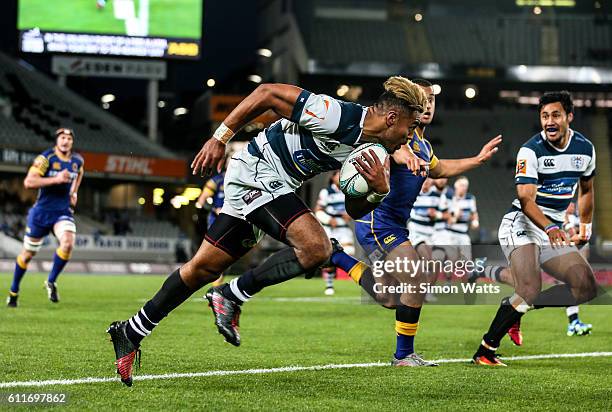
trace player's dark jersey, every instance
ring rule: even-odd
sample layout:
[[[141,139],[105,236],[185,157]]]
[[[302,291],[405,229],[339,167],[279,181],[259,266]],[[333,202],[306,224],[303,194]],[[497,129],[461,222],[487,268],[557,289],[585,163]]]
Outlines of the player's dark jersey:
[[[380,205],[371,213],[376,223],[382,225],[399,225],[405,228],[410,215],[411,210],[416,199],[420,192],[423,183],[426,178],[415,174],[404,165],[395,163],[391,158],[390,183],[390,192]],[[438,164],[438,159],[434,154],[431,144],[415,131],[408,143],[415,155],[427,162],[430,168],[434,168]],[[368,214],[363,219],[368,220]]]
[[[412,207],[420,191],[425,178],[414,174],[404,165],[397,164],[391,160],[390,181],[390,192],[380,205],[374,210],[355,222],[355,233],[358,241],[372,260],[378,260],[377,253],[387,253],[409,239],[407,224]],[[419,135],[416,130],[408,143],[415,155],[429,163],[430,170],[438,164],[438,159],[434,154],[430,143]]]
[[[34,206],[35,208],[53,211],[66,210],[70,208],[70,190],[73,182],[83,168],[84,161],[81,155],[74,153],[70,157],[66,157],[56,154],[54,147],[45,151],[35,158],[30,170],[34,170],[43,177],[51,177],[55,176],[63,170],[68,170],[71,178],[70,182],[64,184],[60,184],[43,187],[39,189],[37,200]]]

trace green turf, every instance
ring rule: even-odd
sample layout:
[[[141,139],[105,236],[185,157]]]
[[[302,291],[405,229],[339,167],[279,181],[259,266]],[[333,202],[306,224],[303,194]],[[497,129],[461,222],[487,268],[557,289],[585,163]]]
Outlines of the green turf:
[[[119,20],[114,17],[113,0],[108,0],[105,8],[100,10],[96,9],[96,0],[19,0],[19,18],[18,27],[23,30],[35,27],[45,31],[78,32],[125,35],[125,24],[123,20]],[[195,39],[201,37],[201,0],[150,0],[149,11],[149,36],[188,38]],[[138,0],[134,0],[136,13],[138,13]]]
[[[0,389],[0,393],[37,391],[69,393],[69,408],[76,410],[175,410],[192,409],[215,410],[261,409],[302,410],[420,410],[424,409],[521,410],[558,410],[565,409],[610,410],[612,406],[612,357],[518,361],[509,361],[510,367],[491,369],[464,364],[444,364],[437,368],[401,368],[383,367],[142,381],[128,389],[118,382],[37,388]],[[337,282],[338,293],[332,298],[323,297],[323,281],[297,279],[267,290],[245,306],[242,321],[243,344],[239,349],[223,343],[212,322],[212,318],[199,293],[169,316],[143,344],[143,367],[136,374],[157,374],[332,364],[389,361],[394,348],[393,312],[359,302],[357,287],[348,281]],[[0,308],[0,382],[114,376],[112,347],[104,331],[110,321],[130,317],[158,288],[164,278],[157,276],[88,276],[62,275],[60,282],[61,303],[54,305],[48,302],[42,286],[43,276],[29,273],[24,280],[18,310]],[[611,351],[612,345],[611,306],[587,306],[582,308],[581,318],[594,324],[594,334],[587,337],[565,337],[566,318],[562,308],[530,312],[524,320],[525,346],[517,348],[504,341],[500,352],[508,356],[517,355]],[[423,311],[416,349],[430,359],[470,357],[496,310],[494,306],[429,306]],[[315,301],[283,300],[283,298],[316,297]],[[0,284],[8,286],[11,277],[3,273]]]

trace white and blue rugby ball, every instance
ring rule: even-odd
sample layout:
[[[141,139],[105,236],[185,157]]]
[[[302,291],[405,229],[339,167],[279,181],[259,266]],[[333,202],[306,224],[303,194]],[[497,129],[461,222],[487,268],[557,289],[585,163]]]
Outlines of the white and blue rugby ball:
[[[360,157],[365,161],[363,156],[363,152],[372,150],[379,159],[383,166],[388,156],[387,150],[380,144],[376,143],[367,143],[359,146],[351,152],[344,162],[340,170],[339,184],[342,191],[347,197],[362,197],[367,195],[370,191],[368,184],[355,167],[356,159]]]

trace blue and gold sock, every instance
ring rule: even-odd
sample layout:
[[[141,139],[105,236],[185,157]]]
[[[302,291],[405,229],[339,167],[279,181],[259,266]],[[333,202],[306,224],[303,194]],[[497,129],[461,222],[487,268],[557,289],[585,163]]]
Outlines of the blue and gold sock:
[[[402,359],[411,354],[414,353],[414,339],[417,332],[419,319],[420,315],[421,307],[413,307],[400,305],[396,309],[396,321],[395,328],[397,336],[396,343],[396,351],[394,355],[395,359]]]
[[[59,275],[64,268],[68,262],[71,254],[65,252],[58,248],[55,253],[53,259],[53,265],[48,277],[48,282],[55,283]]]
[[[20,283],[27,270],[28,263],[24,261],[19,254],[16,259],[16,263],[15,266],[13,279],[10,291],[13,294],[17,294],[19,290]]]

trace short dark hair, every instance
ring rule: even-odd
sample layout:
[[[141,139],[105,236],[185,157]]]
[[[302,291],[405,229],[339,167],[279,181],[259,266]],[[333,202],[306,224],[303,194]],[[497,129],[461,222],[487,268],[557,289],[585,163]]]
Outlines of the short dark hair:
[[[425,79],[419,78],[415,79],[413,79],[412,82],[422,87],[433,87],[433,84],[429,81]]]
[[[538,106],[538,112],[539,114],[544,106],[551,103],[560,102],[567,115],[568,114],[573,113],[573,103],[571,94],[568,91],[564,90],[563,91],[549,92],[544,93],[540,98]]]

